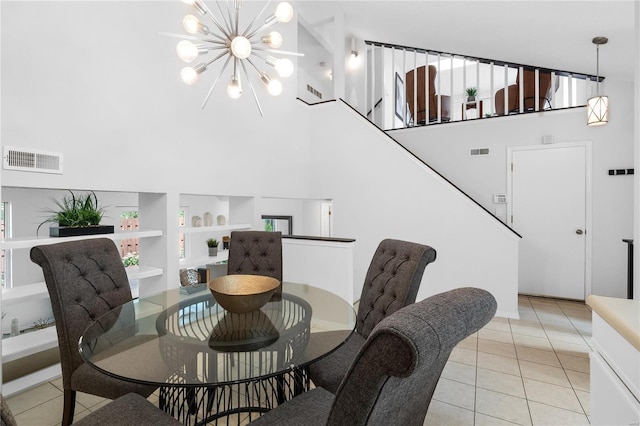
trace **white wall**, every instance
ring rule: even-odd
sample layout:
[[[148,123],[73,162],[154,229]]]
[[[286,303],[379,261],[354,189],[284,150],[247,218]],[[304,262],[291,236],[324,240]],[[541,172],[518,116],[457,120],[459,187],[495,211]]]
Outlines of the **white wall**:
[[[283,80],[284,90],[279,98],[270,97],[257,79],[253,81],[265,114],[262,119],[247,86],[241,99],[234,102],[226,96],[226,82],[230,75],[229,68],[206,109],[200,109],[207,91],[219,72],[215,66],[204,74],[195,86],[186,86],[178,77],[183,64],[174,52],[178,39],[162,36],[160,32],[184,33],[180,21],[192,8],[181,2],[154,1],[98,2],[3,2],[1,27],[2,43],[2,145],[58,152],[64,154],[64,175],[2,171],[2,185],[160,192],[174,191],[185,193],[284,196],[305,196],[307,192],[308,145],[306,139],[306,113],[296,96],[296,77]],[[277,25],[284,38],[283,50],[296,50],[297,24]],[[241,15],[241,23],[247,24],[262,7],[263,3],[245,2]]]
[[[635,83],[633,91],[634,95],[634,147],[635,151],[634,156],[634,160],[635,168],[638,173],[635,174],[634,182],[635,186],[634,191],[634,197],[635,201],[634,208],[634,240],[636,247],[640,245],[640,43],[636,42],[640,39],[640,2],[636,2],[635,5],[635,68],[634,79]],[[634,299],[640,300],[640,248],[636,248],[634,252],[634,271],[639,271],[634,273]]]
[[[385,238],[396,238],[430,245],[437,250],[437,260],[427,266],[418,299],[460,286],[476,286],[491,291],[498,301],[498,310],[501,315],[517,317],[518,237],[472,201],[457,191],[453,191],[446,182],[392,141],[382,132],[341,102],[331,103],[309,107],[315,124],[311,129],[314,161],[310,174],[313,192],[317,198],[333,198],[335,235],[356,238],[356,249],[354,253],[354,297],[358,299],[371,257],[380,241]]]
[[[492,212],[500,206],[493,205],[493,193],[506,193],[506,147],[541,144],[542,135],[551,135],[557,143],[589,140],[593,142],[593,227],[592,231],[593,251],[592,292],[596,294],[621,297],[626,297],[626,280],[627,246],[621,240],[633,236],[633,176],[608,176],[608,169],[633,168],[633,97],[629,95],[633,91],[631,83],[609,81],[606,88],[611,107],[609,124],[595,128],[586,126],[586,112],[584,108],[538,114],[486,119],[472,123],[462,123],[390,132],[392,136]],[[487,157],[469,157],[469,148],[490,148],[491,154]]]

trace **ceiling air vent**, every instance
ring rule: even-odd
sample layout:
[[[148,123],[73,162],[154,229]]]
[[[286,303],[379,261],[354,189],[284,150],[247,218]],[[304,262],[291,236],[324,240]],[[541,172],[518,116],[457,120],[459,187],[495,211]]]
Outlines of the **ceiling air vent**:
[[[3,160],[3,168],[9,170],[29,171],[34,172],[63,174],[63,159],[62,154],[47,152],[36,150],[27,150],[10,147],[4,147]]]
[[[470,149],[469,154],[470,152],[470,156],[488,156],[490,152],[489,148],[473,148],[475,149]]]

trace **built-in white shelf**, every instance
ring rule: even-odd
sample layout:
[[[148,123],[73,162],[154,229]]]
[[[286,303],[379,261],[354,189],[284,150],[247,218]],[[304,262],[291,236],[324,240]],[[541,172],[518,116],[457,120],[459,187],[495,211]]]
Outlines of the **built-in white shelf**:
[[[135,231],[129,231],[117,232],[109,234],[103,234],[63,237],[50,237],[46,236],[38,237],[27,237],[9,238],[0,240],[0,247],[5,250],[30,248],[34,246],[52,244],[69,241],[74,241],[99,238],[108,238],[115,241],[119,241],[125,239],[138,238],[159,237],[163,235],[163,230],[139,230]]]
[[[199,266],[203,266],[207,264],[227,262],[228,258],[228,250],[221,250],[219,247],[218,255],[216,256],[203,257],[185,258],[179,260],[179,264],[180,268],[193,268]]]
[[[40,299],[44,299],[49,297],[48,291],[44,282],[34,283],[35,284],[20,285],[10,288],[6,288],[2,290],[2,302],[3,306],[15,305],[21,303]],[[164,272],[162,268],[151,266],[139,265],[141,266],[130,266],[125,269],[129,280],[145,278],[157,276],[161,276]]]
[[[3,306],[14,305],[29,301],[48,298],[48,291],[44,282],[34,283],[36,284],[21,285],[11,288],[2,289],[2,302]]]
[[[215,232],[237,230],[247,230],[251,229],[251,224],[228,224],[226,225],[209,226],[197,227],[179,227],[179,233],[189,234],[190,233],[198,233]]]
[[[56,326],[52,326],[44,329],[21,334],[19,336],[9,337],[2,340],[2,362],[5,363],[46,350],[57,347],[58,345]],[[134,303],[136,317],[140,318],[160,313],[164,308],[160,305],[146,301],[135,300]]]
[[[129,280],[139,279],[152,277],[159,276],[163,275],[164,271],[163,268],[147,265],[140,265],[138,266],[130,266],[125,269]]]
[[[58,346],[56,326],[52,326],[43,329],[22,334],[2,340],[2,362],[4,363],[56,347]]]
[[[3,396],[8,397],[34,387],[43,383],[57,378],[61,376],[61,364],[57,363],[11,381],[2,383],[2,390]]]

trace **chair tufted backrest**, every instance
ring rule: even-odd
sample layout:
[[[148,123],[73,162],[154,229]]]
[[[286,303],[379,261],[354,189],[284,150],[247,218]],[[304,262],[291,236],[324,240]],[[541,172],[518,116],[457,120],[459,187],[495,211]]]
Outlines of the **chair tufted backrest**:
[[[42,268],[52,305],[57,330],[63,376],[63,386],[67,388],[72,373],[83,363],[78,350],[78,342],[79,338],[88,325],[99,316],[131,300],[132,296],[126,272],[116,245],[112,240],[104,238],[59,243],[32,247],[30,253],[31,260]]]
[[[494,316],[497,305],[493,296],[485,290],[474,288],[460,288],[436,295],[406,307],[381,321],[375,328],[351,365],[336,394],[327,425],[376,425],[389,424],[390,419],[397,425],[422,425],[439,378],[453,348],[462,340],[484,326]]]
[[[436,259],[436,250],[425,245],[399,240],[385,239],[379,245],[373,257],[366,275],[359,304],[357,316],[356,331],[365,338],[382,319],[415,301],[425,267]]]
[[[272,277],[282,281],[282,232],[252,231],[233,231],[231,235],[229,250],[228,265],[228,275],[236,274],[259,275]]]

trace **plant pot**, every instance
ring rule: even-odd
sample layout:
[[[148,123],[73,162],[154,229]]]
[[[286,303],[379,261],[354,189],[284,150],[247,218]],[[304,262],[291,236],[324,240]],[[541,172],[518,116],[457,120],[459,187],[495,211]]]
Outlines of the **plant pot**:
[[[105,234],[114,233],[114,226],[110,225],[95,225],[97,226],[79,227],[64,227],[54,226],[50,227],[50,237],[58,237],[81,236],[88,235]]]
[[[468,96],[467,98],[467,102],[474,102],[476,98],[475,96]]]
[[[217,256],[218,252],[218,247],[208,247],[208,255],[211,256]]]

